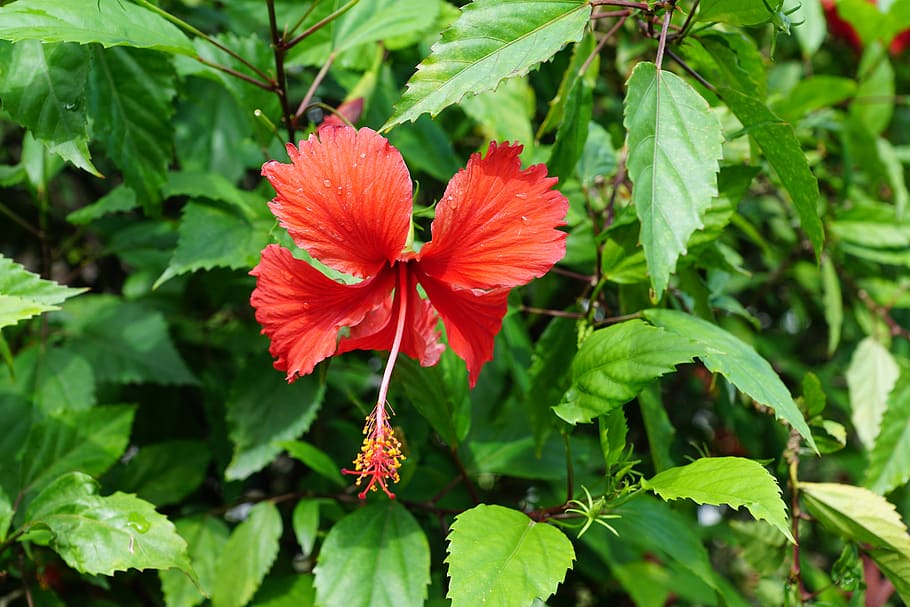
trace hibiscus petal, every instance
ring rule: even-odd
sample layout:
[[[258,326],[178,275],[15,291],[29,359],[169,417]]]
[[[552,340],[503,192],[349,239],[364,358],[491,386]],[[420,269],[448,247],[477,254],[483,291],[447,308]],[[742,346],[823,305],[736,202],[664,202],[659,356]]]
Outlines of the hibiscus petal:
[[[546,166],[539,164],[522,171],[519,153],[523,147],[491,143],[485,159],[473,154],[465,168],[453,177],[437,207],[432,227],[432,240],[424,245],[419,256],[421,269],[432,277],[458,287],[484,290],[521,285],[546,273],[565,253],[565,233],[555,228],[564,224],[569,202],[562,194],[552,189],[558,179],[546,177]]]
[[[263,165],[262,172],[278,193],[269,206],[298,246],[307,250],[312,256],[331,268],[360,277],[376,275],[385,264],[397,260],[406,242],[410,227],[412,188],[409,173],[399,152],[383,137],[369,129],[354,130],[348,127],[322,128],[318,136],[312,135],[297,148],[290,144],[286,147],[293,164],[270,161]]]
[[[342,327],[355,327],[373,310],[383,305],[394,285],[395,275],[389,270],[357,284],[346,285],[330,279],[306,262],[295,258],[287,249],[273,244],[262,250],[260,262],[250,273],[257,277],[257,285],[251,296],[251,304],[256,310],[256,318],[271,341],[269,351],[275,359],[274,368],[287,372],[287,381],[292,382],[299,376],[309,374],[317,363],[336,352],[338,333]]]
[[[418,279],[442,319],[445,326],[449,345],[466,362],[470,386],[474,387],[484,364],[493,358],[494,342],[495,335],[500,331],[503,318],[507,310],[508,287],[487,292],[474,291],[453,287],[418,271]]]
[[[440,334],[437,328],[438,316],[430,301],[420,298],[416,288],[416,277],[408,271],[408,285],[404,290],[408,299],[404,331],[400,348],[400,352],[419,361],[422,366],[431,366],[437,363],[445,347],[440,341]],[[400,306],[399,293],[394,298],[388,298],[383,305],[367,314],[363,321],[350,331],[350,335],[339,342],[338,353],[356,350],[371,350],[390,351],[393,342]]]

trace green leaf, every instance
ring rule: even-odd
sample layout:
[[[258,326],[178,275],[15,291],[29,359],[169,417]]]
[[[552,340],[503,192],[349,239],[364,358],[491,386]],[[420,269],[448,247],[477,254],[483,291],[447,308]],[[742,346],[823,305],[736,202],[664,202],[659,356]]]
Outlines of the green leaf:
[[[203,482],[211,457],[207,444],[201,441],[173,440],[138,447],[138,452],[123,465],[112,470],[106,481],[124,492],[135,493],[139,497],[160,506],[178,503],[197,489]]]
[[[643,315],[651,322],[698,343],[703,350],[697,355],[711,372],[720,373],[743,393],[775,411],[776,418],[788,422],[815,450],[815,444],[805,420],[799,411],[790,393],[770,364],[750,346],[718,326],[692,316],[674,310],[646,310]]]
[[[880,496],[864,488],[836,483],[817,483],[799,482],[799,489],[811,514],[827,528],[843,538],[860,543],[864,543],[876,548],[882,548],[898,553],[905,559],[910,559],[910,536],[900,516],[896,511],[895,506]]]
[[[896,590],[905,604],[910,603],[910,559],[905,554],[889,550],[879,549],[875,549],[867,552],[884,575],[893,583]]]
[[[300,499],[294,509],[292,517],[292,524],[295,536],[301,548],[301,551],[304,556],[312,555],[315,544],[319,526],[320,516],[320,501],[316,499]]]
[[[160,16],[133,3],[115,0],[94,0],[90,3],[75,3],[70,0],[19,0],[4,7],[0,15],[0,38],[16,42],[35,38],[43,42],[76,42],[81,44],[98,43],[106,47],[119,46],[130,46],[195,56],[195,50],[189,39],[175,26]]]
[[[872,337],[866,337],[859,344],[854,352],[846,372],[846,376],[852,412],[851,420],[860,440],[868,451],[872,449],[880,430],[882,419],[887,408],[888,398],[900,374],[900,370],[892,355],[885,347]]]
[[[165,385],[182,385],[195,384],[196,380],[175,349],[167,331],[167,324],[162,314],[142,303],[122,302],[112,296],[92,296],[73,301],[61,315],[72,334],[70,347],[92,363],[96,381],[115,383],[155,383]]]
[[[372,0],[355,6],[339,18],[332,29],[332,51],[337,54],[355,47],[417,32],[426,32],[433,24],[439,12],[439,3],[426,0]]]
[[[726,23],[737,26],[752,26],[768,22],[773,15],[760,0],[704,0],[700,3],[697,19],[701,21],[712,21]],[[770,6],[776,5],[776,0],[769,0]]]
[[[857,85],[853,79],[827,75],[816,75],[798,81],[785,98],[780,99],[774,106],[774,111],[780,115],[786,121],[794,123],[803,118],[811,112],[832,107],[849,99],[856,93]]]
[[[572,363],[572,385],[559,405],[553,409],[557,415],[569,423],[586,423],[621,406],[636,396],[644,387],[657,378],[675,370],[676,365],[692,361],[701,351],[693,342],[676,334],[650,325],[637,318],[596,331],[586,339]]]
[[[881,423],[881,429],[869,454],[869,464],[865,471],[864,485],[876,493],[885,494],[910,481],[910,373],[904,370],[888,395],[885,411]]]
[[[178,535],[173,524],[164,516],[156,512],[153,505],[130,495],[118,492],[106,497],[97,495],[98,484],[91,477],[78,471],[58,478],[34,499],[25,513],[23,529],[48,530],[52,535],[50,545],[71,567],[83,573],[93,575],[112,575],[115,571],[177,568],[195,580],[195,575],[188,559],[186,542]]]
[[[265,466],[281,452],[280,442],[294,439],[308,429],[322,403],[325,387],[317,375],[302,377],[292,384],[287,384],[282,374],[262,365],[252,364],[237,376],[226,405],[230,437],[234,445],[233,457],[225,472],[226,478],[230,480],[244,479]]]
[[[70,213],[66,216],[67,221],[75,225],[86,225],[110,213],[130,211],[136,208],[138,204],[134,191],[126,186],[121,184],[93,203]]]
[[[555,527],[532,521],[523,513],[500,506],[481,504],[456,516],[448,538],[448,558],[450,583],[447,598],[452,599],[452,607],[473,606],[485,604],[507,607],[525,607],[538,597],[545,599],[554,593],[575,559],[575,553],[571,542]]]
[[[484,139],[491,141],[521,141],[529,152],[533,142],[533,131],[530,120],[535,110],[534,91],[526,80],[515,78],[504,81],[494,90],[486,91],[474,96],[467,96],[459,104],[459,108],[478,124]]]
[[[894,98],[896,90],[895,73],[888,56],[887,51],[879,42],[866,47],[860,62],[855,100],[850,107],[850,118],[858,123],[866,132],[876,135],[882,134],[891,122],[894,110]]]
[[[552,407],[558,404],[565,392],[571,385],[571,364],[578,350],[578,336],[574,320],[556,317],[551,320],[537,341],[532,353],[531,364],[528,371],[529,385],[525,398],[525,407],[529,417],[535,445],[538,450],[542,447],[553,425]]]
[[[812,57],[819,49],[823,43],[828,33],[822,2],[814,1],[800,2],[793,6],[796,10],[790,15],[790,19],[793,24],[799,24],[794,31],[804,57]]]
[[[585,75],[577,80],[569,91],[564,110],[564,116],[557,129],[556,139],[547,162],[548,174],[557,176],[562,184],[574,175],[577,164],[582,155],[589,132],[594,103],[594,90],[599,69],[599,60],[594,60]]]
[[[265,579],[262,586],[253,598],[252,607],[316,607],[316,593],[313,574],[295,574],[279,576],[273,575]]]
[[[619,535],[622,542],[637,546],[646,552],[655,553],[668,560],[679,564],[712,587],[717,588],[716,575],[712,566],[709,555],[695,530],[696,526],[692,522],[673,510],[666,504],[645,493],[639,493],[635,498],[611,510],[611,514],[619,515],[619,518],[609,521]],[[587,542],[591,544],[605,539],[593,536]]]
[[[258,262],[261,250],[269,243],[271,229],[274,224],[274,218],[262,217],[251,221],[236,207],[211,203],[191,202],[185,206],[178,231],[179,237],[178,244],[167,268],[153,285],[156,289],[172,277],[201,269],[209,270],[215,267],[226,267],[234,269],[254,267]]]
[[[570,93],[583,76],[580,71],[585,61],[595,48],[596,41],[593,35],[586,35],[578,42],[574,44],[570,62],[562,76],[557,93],[550,101],[547,114],[537,131],[535,138],[540,139],[546,134],[557,128],[564,120],[566,116],[566,106]]]
[[[588,131],[584,146],[576,167],[577,175],[583,187],[590,187],[595,184],[598,178],[605,178],[615,173],[618,165],[617,155],[612,143],[610,135],[602,126],[592,120],[588,125]]]
[[[178,519],[175,523],[176,531],[187,541],[189,548],[189,555],[194,569],[198,575],[198,587],[188,577],[175,570],[166,570],[158,572],[167,607],[193,607],[204,601],[206,597],[201,592],[210,592],[217,576],[217,559],[222,553],[230,533],[228,527],[221,519],[209,516]]]
[[[456,154],[448,133],[436,122],[426,116],[422,116],[406,129],[396,129],[389,133],[389,140],[401,153],[407,164],[411,169],[425,172],[429,175],[443,182],[447,181],[461,168],[463,163]]]
[[[465,7],[458,19],[432,48],[431,53],[417,68],[395,110],[381,130],[387,130],[408,120],[412,121],[428,111],[433,117],[446,107],[461,100],[466,94],[495,89],[503,79],[523,75],[536,65],[549,59],[566,44],[580,39],[589,20],[591,9],[590,3],[579,0],[476,0]]]
[[[86,290],[61,286],[54,282],[42,279],[7,257],[0,255],[0,328],[11,325],[46,311],[59,309],[56,305]]]
[[[151,51],[118,47],[106,50],[95,47],[92,53],[93,66],[89,74],[88,101],[89,114],[93,122],[94,136],[105,145],[108,155],[123,173],[127,185],[133,188],[145,211],[155,211],[160,197],[160,189],[165,181],[167,168],[172,156],[173,140],[171,120],[173,109],[171,101],[175,94],[175,73],[168,57]]]
[[[384,606],[405,607],[423,605],[427,595],[427,587],[430,582],[430,550],[425,534],[410,513],[395,500],[384,503],[374,503],[349,514],[331,528],[321,548],[315,573],[316,578],[317,604],[326,607],[380,607]]]
[[[279,552],[279,541],[283,529],[281,516],[276,506],[267,500],[253,506],[247,518],[235,529],[223,547],[217,562],[217,575],[212,586],[211,598],[213,607],[241,607],[247,604],[253,596],[271,567]]]
[[[311,444],[303,441],[284,441],[277,443],[281,448],[287,450],[288,454],[303,463],[316,473],[333,482],[336,486],[343,487],[347,485],[339,470],[338,465],[325,452]]]
[[[779,118],[755,97],[723,86],[719,91],[720,96],[761,149],[763,154],[776,173],[782,184],[789,194],[794,205],[802,227],[818,256],[821,252],[824,241],[824,230],[817,211],[819,195],[818,183],[809,166],[792,126]]]
[[[840,281],[833,263],[829,257],[824,256],[821,263],[821,271],[823,291],[823,300],[825,319],[828,325],[828,356],[832,356],[839,344],[843,320],[843,302]]]
[[[1,486],[0,489],[0,543],[6,540],[8,531],[14,514],[13,505],[11,501]]]
[[[130,405],[111,405],[80,411],[63,411],[53,414],[33,427],[24,448],[20,470],[20,489],[34,492],[61,475],[77,471],[95,476],[100,475],[116,462],[126,449],[136,408]]]
[[[6,66],[0,69],[0,96],[4,108],[15,121],[29,129],[34,137],[75,165],[98,177],[102,176],[92,164],[87,142],[86,87],[89,64],[88,48],[73,44],[42,44],[35,40],[26,40],[10,46],[0,45],[0,62]]]
[[[660,388],[656,385],[652,385],[644,388],[638,396],[638,400],[645,429],[652,461],[656,472],[660,472],[675,465],[670,451],[676,430],[670,420],[661,398]]]
[[[765,468],[755,461],[738,457],[705,457],[697,460],[688,465],[667,469],[648,480],[642,479],[642,488],[652,491],[667,501],[682,498],[690,499],[700,504],[727,505],[735,509],[745,506],[756,519],[766,520],[783,534],[790,542],[795,543],[788,524],[786,510],[778,483]]]
[[[447,349],[442,355],[438,364],[430,367],[421,367],[414,359],[402,358],[396,364],[396,381],[401,382],[408,400],[449,446],[456,447],[465,437],[470,427],[470,399],[465,366],[454,353]]]
[[[896,218],[900,221],[904,219],[907,209],[910,204],[910,195],[904,175],[904,168],[898,156],[894,145],[882,136],[875,140],[878,154],[886,173],[888,182],[893,194],[893,200]]]
[[[718,160],[722,157],[723,136],[720,125],[705,100],[681,78],[670,72],[659,70],[653,63],[641,62],[634,69],[627,84],[627,93],[624,105],[624,125],[627,129],[628,173],[634,185],[632,199],[641,223],[641,240],[656,297],[660,298],[667,286],[680,254],[685,254],[687,242],[694,231],[703,227],[702,219],[717,191]]]

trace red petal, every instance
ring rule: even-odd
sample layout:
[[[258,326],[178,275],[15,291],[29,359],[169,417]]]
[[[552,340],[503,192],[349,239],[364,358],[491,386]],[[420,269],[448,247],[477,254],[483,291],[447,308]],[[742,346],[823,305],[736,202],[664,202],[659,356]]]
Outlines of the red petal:
[[[251,304],[256,310],[256,318],[271,341],[269,351],[275,359],[274,368],[287,372],[287,381],[292,382],[299,376],[309,374],[317,363],[335,353],[338,333],[341,328],[356,326],[372,310],[382,305],[389,296],[394,284],[394,274],[387,270],[375,277],[353,285],[346,285],[330,279],[306,262],[295,258],[288,250],[273,244],[262,250],[260,262],[250,273],[257,277],[257,285],[251,296]]]
[[[485,363],[493,358],[494,338],[501,328],[503,318],[507,310],[508,288],[499,289],[484,293],[455,288],[418,271],[418,279],[442,319],[446,329],[449,345],[466,363],[471,388],[476,384],[481,369]]]
[[[436,364],[445,348],[440,342],[440,335],[436,328],[438,319],[436,312],[430,302],[420,297],[416,289],[416,277],[408,271],[408,285],[404,290],[408,299],[404,332],[402,337],[401,352],[419,361],[422,366],[431,366]],[[338,347],[338,353],[356,350],[373,350],[390,351],[393,342],[400,305],[399,296],[397,292],[394,298],[388,298],[383,305],[367,314],[363,321],[351,330],[350,335],[341,340]]]
[[[565,253],[565,233],[555,228],[563,225],[569,202],[562,194],[551,189],[557,180],[546,176],[546,166],[539,164],[522,171],[519,156],[522,147],[491,143],[486,157],[482,159],[479,154],[472,155],[466,168],[453,177],[437,207],[432,227],[432,240],[423,246],[419,255],[421,269],[432,277],[458,287],[483,290],[521,285],[546,273]]]
[[[290,144],[286,147],[293,164],[271,161],[262,166],[262,172],[278,193],[269,206],[297,244],[327,266],[360,277],[376,275],[386,263],[397,260],[409,234],[412,188],[408,171],[399,152],[383,137],[368,129],[355,130],[346,127],[320,129],[319,137],[312,135],[297,148]]]

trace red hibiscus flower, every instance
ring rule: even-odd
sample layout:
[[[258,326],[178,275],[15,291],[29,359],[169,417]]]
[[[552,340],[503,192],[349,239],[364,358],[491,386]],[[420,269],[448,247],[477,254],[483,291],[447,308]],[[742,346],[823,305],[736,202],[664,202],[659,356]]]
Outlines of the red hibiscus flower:
[[[386,480],[397,482],[402,453],[388,420],[386,401],[393,365],[400,352],[429,367],[437,362],[443,350],[436,322],[441,317],[450,346],[466,363],[472,388],[484,364],[492,358],[495,335],[500,331],[510,289],[545,274],[565,253],[565,233],[561,231],[568,204],[564,196],[552,189],[557,178],[547,178],[543,164],[520,170],[520,146],[490,144],[486,157],[474,153],[466,166],[453,177],[436,208],[431,240],[415,251],[411,241],[412,184],[401,154],[372,129],[325,128],[298,146],[286,146],[292,163],[266,162],[261,171],[278,193],[269,206],[296,244],[325,266],[355,278],[346,284],[335,280],[281,246],[271,244],[262,251],[260,263],[250,272],[258,279],[250,300],[263,333],[268,335],[275,368],[286,372],[288,382],[311,372],[317,363],[330,356],[358,349],[390,351],[376,405],[364,428],[365,439],[353,471],[343,471],[370,481],[359,497],[379,486],[391,497]],[[427,297],[419,296],[418,283]]]

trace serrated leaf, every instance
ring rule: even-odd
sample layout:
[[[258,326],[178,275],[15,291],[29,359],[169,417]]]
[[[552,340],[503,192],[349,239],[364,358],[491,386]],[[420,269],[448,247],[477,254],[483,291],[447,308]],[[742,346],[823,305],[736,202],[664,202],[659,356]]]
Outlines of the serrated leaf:
[[[652,309],[643,312],[647,320],[698,343],[702,349],[698,356],[710,371],[721,374],[742,392],[760,403],[774,410],[776,418],[785,421],[798,431],[812,449],[816,448],[806,421],[798,409],[790,393],[770,364],[749,345],[717,325],[677,311]]]
[[[634,69],[627,84],[627,93],[624,105],[624,125],[627,129],[628,173],[633,185],[632,199],[641,223],[641,240],[656,297],[660,298],[666,288],[680,255],[685,254],[687,242],[694,231],[703,227],[703,218],[717,192],[718,161],[722,156],[723,137],[720,124],[707,103],[689,84],[671,72],[660,70],[653,63],[641,62]]]
[[[331,528],[320,550],[315,575],[317,603],[323,607],[407,607],[424,605],[430,580],[430,555],[429,544],[423,531],[410,513],[395,500],[366,506],[348,515]]]
[[[225,472],[226,479],[241,480],[264,467],[281,452],[280,442],[294,439],[308,429],[321,405],[326,388],[317,375],[306,376],[291,384],[285,382],[283,376],[272,369],[252,364],[237,376],[226,404],[230,438],[234,445],[233,456]]]
[[[675,370],[676,365],[692,361],[701,352],[695,343],[674,333],[668,332],[637,319],[633,319],[596,331],[586,339],[572,363],[572,384],[559,405],[553,409],[567,423],[586,423],[621,406],[636,396],[644,387],[657,378]]]
[[[89,114],[93,122],[94,136],[105,145],[108,155],[123,173],[127,185],[135,190],[138,200],[146,211],[156,211],[160,196],[160,188],[164,184],[173,149],[172,100],[175,94],[175,75],[173,67],[167,56],[147,50],[117,47],[105,50],[95,47],[92,52],[93,66],[89,73],[88,104]]]
[[[195,580],[195,575],[188,560],[186,543],[177,533],[173,524],[163,515],[156,512],[153,505],[130,495],[118,492],[106,497],[97,495],[98,483],[86,474],[74,472],[58,478],[34,499],[25,513],[23,529],[46,529],[53,535],[50,545],[73,569],[91,575],[112,575],[115,571],[177,568]]]
[[[322,450],[304,441],[281,441],[276,444],[287,451],[289,455],[301,462],[318,474],[331,481],[337,486],[343,487],[347,484],[340,472],[339,466]]]
[[[878,494],[886,494],[910,481],[910,373],[904,370],[888,395],[886,407],[881,424],[881,430],[875,440],[874,446],[869,453],[869,464],[865,471],[864,485]]]
[[[887,408],[888,397],[900,374],[900,370],[892,355],[885,347],[872,337],[866,337],[859,344],[854,352],[846,374],[852,412],[851,419],[858,436],[866,449],[871,450],[879,433],[882,419]]]
[[[275,505],[267,500],[253,506],[248,516],[232,533],[222,550],[216,566],[217,573],[212,588],[212,607],[243,607],[253,596],[271,567],[279,552],[279,541],[283,527],[280,513]]]
[[[745,506],[755,518],[765,520],[785,535],[790,542],[795,543],[787,521],[786,508],[781,498],[781,490],[773,476],[756,461],[738,457],[704,457],[684,466],[667,469],[648,480],[642,479],[642,488],[653,491],[666,501],[682,498],[690,499],[700,504],[727,505],[735,509]]]
[[[387,130],[406,121],[412,121],[428,111],[433,117],[446,107],[461,100],[466,94],[495,89],[503,79],[523,75],[538,64],[549,59],[566,44],[580,39],[592,13],[590,4],[581,0],[476,0],[463,8],[461,15],[432,48],[430,56],[418,65],[392,115],[381,130]]]
[[[179,237],[178,244],[167,268],[152,286],[156,289],[172,277],[199,270],[209,270],[216,267],[239,268],[250,268],[258,263],[261,250],[269,243],[270,233],[275,219],[259,218],[251,221],[236,207],[211,203],[191,202],[185,206],[178,231]]]
[[[57,304],[86,290],[61,286],[52,281],[42,279],[7,257],[0,255],[0,328],[9,326],[43,312],[58,309]]]
[[[74,42],[82,44],[98,43],[106,47],[124,45],[195,56],[194,48],[189,39],[175,26],[160,16],[133,3],[116,0],[95,0],[91,2],[79,3],[68,0],[19,0],[4,7],[0,14],[0,38],[16,42],[35,38],[44,42]]]
[[[704,0],[700,3],[697,17],[698,21],[713,21],[731,24],[737,26],[752,26],[768,22],[773,15],[760,0]],[[768,3],[773,6],[775,2]]]
[[[797,213],[800,223],[815,251],[816,256],[820,255],[824,242],[824,230],[817,209],[819,195],[818,182],[811,170],[792,126],[779,118],[755,97],[730,88],[721,87],[718,93],[757,144],[789,194]]]
[[[138,451],[124,464],[112,470],[105,480],[122,491],[132,493],[159,506],[178,503],[196,490],[203,482],[211,457],[208,445],[202,441],[180,440],[172,440],[138,447]]]
[[[799,482],[799,489],[811,514],[830,530],[846,539],[899,553],[905,559],[910,559],[910,537],[904,524],[894,505],[878,495],[864,488],[836,483],[819,483]]]
[[[507,607],[525,607],[538,597],[545,599],[556,591],[576,557],[572,544],[560,530],[546,524],[536,523],[520,512],[500,506],[481,504],[456,516],[448,537],[449,590],[446,596],[452,600],[452,607],[473,606],[485,604]]]
[[[165,570],[158,572],[167,607],[194,607],[206,599],[202,592],[210,593],[217,575],[217,560],[229,538],[230,532],[226,524],[220,519],[209,516],[201,516],[176,520],[175,526],[180,536],[184,538],[189,547],[188,552],[193,567],[198,576],[198,586],[194,585],[188,577],[175,570]]]
[[[196,380],[174,347],[167,330],[167,323],[160,312],[142,303],[122,302],[111,296],[92,296],[73,301],[60,316],[65,319],[67,328],[72,334],[70,348],[91,361],[96,381],[115,383],[155,383],[165,385],[180,385],[195,384]]]
[[[129,405],[111,405],[80,411],[61,411],[52,415],[32,428],[25,445],[20,468],[20,489],[34,492],[61,475],[75,471],[93,475],[100,475],[116,462],[126,449],[136,407]]]
[[[0,70],[0,97],[4,108],[15,121],[29,129],[34,137],[77,166],[97,176],[102,176],[91,162],[87,143],[86,88],[89,63],[89,50],[85,47],[73,44],[42,44],[36,40],[25,40],[6,48],[0,47],[0,61],[5,64]]]

